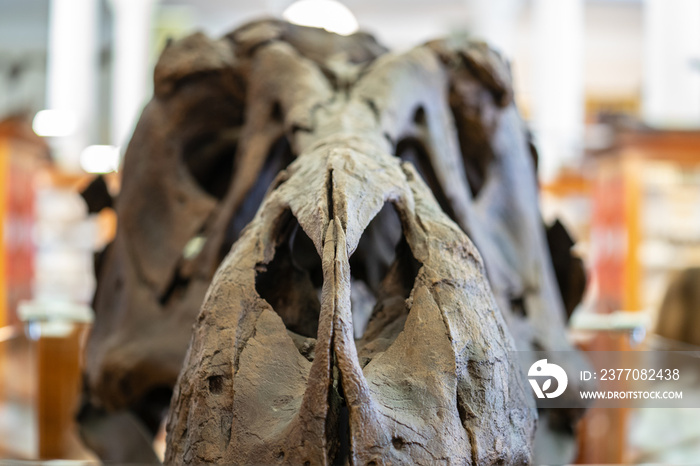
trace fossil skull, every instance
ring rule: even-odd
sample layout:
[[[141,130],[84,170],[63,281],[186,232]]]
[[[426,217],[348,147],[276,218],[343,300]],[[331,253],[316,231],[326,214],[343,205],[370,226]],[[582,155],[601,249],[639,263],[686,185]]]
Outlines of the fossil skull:
[[[116,206],[119,221],[116,239],[103,258],[95,301],[97,317],[87,353],[87,381],[92,402],[108,411],[130,408],[146,421],[159,418],[148,410],[156,398],[166,399],[175,384],[169,416],[167,462],[186,462],[326,464],[347,461],[356,464],[405,463],[529,464],[537,415],[532,395],[522,381],[513,350],[571,350],[565,338],[561,298],[557,292],[537,204],[536,178],[524,128],[513,103],[508,65],[483,43],[444,40],[431,42],[400,54],[389,53],[366,34],[343,36],[272,20],[250,23],[216,42],[198,33],[168,46],[156,66],[154,96],[141,117],[126,156],[123,187]]]

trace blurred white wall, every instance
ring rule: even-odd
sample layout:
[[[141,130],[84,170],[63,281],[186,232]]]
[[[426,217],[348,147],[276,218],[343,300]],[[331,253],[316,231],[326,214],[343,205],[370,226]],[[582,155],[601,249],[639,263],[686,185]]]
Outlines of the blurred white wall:
[[[651,125],[663,128],[700,128],[700,0],[646,0],[644,16],[644,118]]]
[[[620,96],[636,96],[640,94],[642,85],[643,41],[643,2],[620,1],[616,2],[588,1],[585,6],[585,86],[587,95],[595,97]]]
[[[540,177],[547,181],[554,178],[562,166],[569,165],[575,166],[583,153],[585,75],[584,50],[584,0],[533,0],[530,27],[533,37],[530,55],[532,74],[531,124],[539,154]]]
[[[152,68],[150,61],[150,48],[152,40],[153,14],[157,0],[108,0],[112,14],[113,32],[112,61],[111,125],[111,144],[117,147],[126,146],[143,107],[150,97]]]
[[[80,166],[79,162],[80,152],[93,141],[96,129],[95,124],[96,118],[97,83],[99,75],[98,58],[98,0],[51,0],[49,10],[47,53],[47,91],[46,108],[60,112],[61,119],[73,119],[74,129],[68,135],[58,138],[52,138],[50,142],[55,153],[56,159],[66,170],[77,171]]]

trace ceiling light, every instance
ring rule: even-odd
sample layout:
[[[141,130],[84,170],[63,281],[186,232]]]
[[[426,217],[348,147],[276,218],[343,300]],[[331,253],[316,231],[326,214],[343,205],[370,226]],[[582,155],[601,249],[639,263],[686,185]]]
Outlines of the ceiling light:
[[[50,110],[42,110],[37,113],[33,119],[32,128],[37,135],[44,137],[63,137],[68,136],[75,132],[77,126],[75,117],[72,112],[61,110],[52,109]]]
[[[339,2],[334,0],[299,0],[292,4],[284,11],[283,16],[286,20],[294,24],[305,26],[320,28],[342,35],[348,35],[352,34],[358,30],[358,23],[354,15],[346,6]]]
[[[117,171],[119,166],[120,156],[120,151],[119,147],[107,145],[93,145],[85,148],[80,155],[80,164],[83,170],[89,173],[107,173]]]

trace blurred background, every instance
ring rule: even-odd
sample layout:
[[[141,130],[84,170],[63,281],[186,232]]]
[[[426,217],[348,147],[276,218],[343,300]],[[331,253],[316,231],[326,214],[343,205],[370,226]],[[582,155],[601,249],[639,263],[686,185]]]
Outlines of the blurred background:
[[[560,220],[576,242],[574,249],[584,262],[588,277],[587,296],[570,320],[571,334],[581,348],[597,350],[643,348],[654,334],[694,349],[700,344],[678,330],[658,331],[667,291],[674,280],[682,290],[700,289],[693,267],[700,266],[700,0],[346,0],[330,13],[301,7],[290,0],[0,0],[0,217],[0,458],[52,457],[46,451],[61,451],[62,457],[92,458],[71,434],[42,431],[42,424],[70,426],[77,396],[80,346],[91,320],[90,302],[94,291],[93,255],[113,237],[117,220],[110,208],[91,215],[79,194],[99,172],[104,174],[110,194],[119,192],[119,164],[140,111],[151,95],[153,66],[167,40],[201,30],[215,38],[250,20],[265,16],[282,17],[346,34],[359,28],[375,35],[384,45],[400,51],[435,37],[455,35],[485,39],[511,61],[517,105],[533,134],[538,150],[542,213],[547,224]],[[579,463],[697,462],[700,457],[700,423],[677,420],[673,437],[657,436],[637,427],[641,414],[624,410],[590,410],[579,430]],[[63,358],[63,369],[42,359],[42,352]],[[39,335],[65,339],[63,346],[48,346]],[[48,314],[63,316],[65,325],[45,324]],[[682,317],[678,329],[692,325],[692,317]],[[666,415],[658,410],[647,423]],[[696,410],[685,413],[697,419]],[[700,312],[697,303],[689,312]]]

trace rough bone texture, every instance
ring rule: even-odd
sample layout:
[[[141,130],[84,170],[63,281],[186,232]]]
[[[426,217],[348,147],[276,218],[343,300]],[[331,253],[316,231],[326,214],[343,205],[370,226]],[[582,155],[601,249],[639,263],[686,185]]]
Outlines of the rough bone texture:
[[[399,55],[385,54],[360,71],[345,63],[312,61],[290,43],[269,38],[270,23],[253,26],[232,35],[237,50],[253,50],[242,58],[250,72],[251,113],[267,115],[276,104],[297,159],[278,176],[257,214],[218,270],[200,313],[169,416],[167,462],[330,464],[349,462],[353,464],[408,463],[517,464],[530,462],[536,414],[531,396],[522,385],[512,351],[516,349],[489,286],[481,258],[469,239],[442,209],[412,164],[402,161],[396,146],[405,139],[417,158],[424,152],[449,206],[458,207],[453,194],[461,185],[449,184],[452,176],[468,187],[447,99],[454,77],[440,59],[460,56],[438,43]],[[402,240],[396,249],[396,261],[376,290],[376,304],[362,339],[353,340],[353,274],[349,262],[370,222],[390,202],[399,214]],[[322,273],[319,307],[314,305],[314,266],[304,269],[293,259],[297,234],[312,240]],[[318,321],[317,328],[301,336],[298,312],[308,312]],[[278,266],[288,279],[260,285],[258,278]],[[264,298],[272,293],[288,297],[287,302]],[[265,42],[248,45],[250,38],[266,37]],[[458,194],[468,200],[471,192],[467,189]],[[292,238],[290,223],[299,225]]]
[[[368,35],[341,36],[270,20],[248,24],[216,42],[198,33],[168,47],[156,67],[154,97],[142,116],[126,155],[123,190],[116,205],[120,221],[116,239],[104,257],[95,304],[98,316],[88,350],[87,370],[90,399],[108,413],[130,408],[147,424],[157,423],[153,400],[168,393],[185,358],[169,411],[167,462],[178,463],[388,464],[393,463],[525,464],[532,461],[532,444],[537,415],[530,390],[522,385],[513,349],[570,350],[565,340],[561,299],[557,293],[537,205],[536,181],[524,129],[513,105],[508,66],[484,44],[435,41],[402,54],[389,54]],[[569,430],[576,413],[572,413],[562,424]]]

